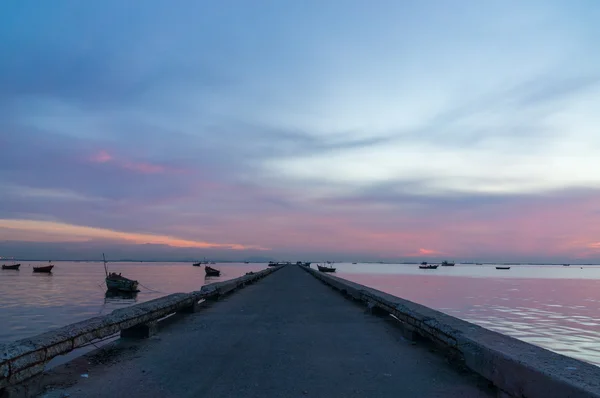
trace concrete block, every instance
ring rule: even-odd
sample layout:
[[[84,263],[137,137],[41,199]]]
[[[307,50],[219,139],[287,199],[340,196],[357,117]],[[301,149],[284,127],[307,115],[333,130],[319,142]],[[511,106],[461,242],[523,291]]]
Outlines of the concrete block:
[[[8,384],[13,385],[21,382],[37,375],[43,372],[45,368],[45,363],[39,363],[29,367],[20,371],[16,372],[11,372],[8,380]]]
[[[73,348],[73,342],[72,340],[68,340],[48,347],[46,353],[47,357],[52,358],[55,356],[70,352]]]
[[[410,325],[404,322],[400,321],[399,322],[399,326],[403,337],[408,340],[411,341],[417,341],[420,337],[416,329]]]
[[[14,372],[18,372],[31,366],[45,361],[46,357],[45,349],[36,347],[32,345],[26,345],[17,343],[8,347],[7,353],[11,376]]]
[[[194,300],[190,305],[182,308],[177,312],[179,313],[195,313],[199,311],[202,308],[198,301]]]
[[[158,330],[157,322],[149,322],[151,323],[137,325],[126,329],[121,330],[120,336],[123,338],[128,338],[141,339],[148,338],[156,334]]]

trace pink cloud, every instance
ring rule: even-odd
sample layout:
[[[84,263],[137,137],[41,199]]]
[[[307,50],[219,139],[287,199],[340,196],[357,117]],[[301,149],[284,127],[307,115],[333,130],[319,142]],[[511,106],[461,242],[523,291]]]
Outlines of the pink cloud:
[[[106,163],[112,160],[113,158],[108,152],[104,150],[100,150],[89,158],[90,161],[94,163]]]
[[[128,160],[124,160],[112,155],[107,150],[99,150],[88,158],[89,161],[93,163],[101,163],[99,164],[109,163],[113,166],[138,173],[145,174],[183,173],[185,170],[154,163],[146,162],[137,162]]]
[[[167,170],[164,166],[155,164],[147,163],[141,162],[143,163],[128,162],[122,164],[123,168],[134,171],[144,174],[159,174],[163,173]]]

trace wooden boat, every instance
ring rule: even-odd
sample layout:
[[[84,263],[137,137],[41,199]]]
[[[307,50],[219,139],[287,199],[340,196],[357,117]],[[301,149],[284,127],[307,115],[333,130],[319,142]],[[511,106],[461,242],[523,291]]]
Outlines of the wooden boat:
[[[201,262],[197,262],[192,264],[193,266],[197,266],[197,267],[201,266],[202,263]]]
[[[444,260],[441,264],[441,266],[455,266],[455,263],[453,262],[449,262]]]
[[[317,265],[319,271],[321,272],[328,273],[332,273],[336,272],[336,268],[329,266],[324,266],[326,265],[320,266],[322,265]],[[332,264],[330,263],[328,262],[328,264]]]
[[[103,260],[105,269],[105,273],[106,277],[105,279],[106,285],[108,290],[111,290],[123,292],[138,292],[138,281],[127,278],[121,275],[114,272],[108,274],[107,266],[107,262],[103,253]]]
[[[495,268],[498,270],[508,270],[512,267],[508,266],[496,266]]]
[[[205,272],[206,276],[214,276],[216,277],[220,276],[220,270],[207,266],[205,266]]]
[[[269,261],[268,266],[278,266],[289,265],[292,263],[290,262],[279,262]]]
[[[47,265],[49,266],[45,266],[33,267],[33,272],[36,273],[51,273],[53,268],[54,268],[54,265]]]
[[[438,265],[433,265],[425,263],[425,264],[418,265],[420,269],[437,269],[438,267]]]
[[[3,270],[19,270],[19,268],[21,264],[19,262],[18,264],[14,264],[10,265],[3,264],[2,267]]]

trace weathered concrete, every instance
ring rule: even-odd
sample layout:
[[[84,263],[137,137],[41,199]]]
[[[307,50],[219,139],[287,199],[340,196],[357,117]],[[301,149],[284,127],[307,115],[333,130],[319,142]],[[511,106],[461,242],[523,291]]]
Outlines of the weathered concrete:
[[[262,397],[284,398],[291,397],[420,397],[491,397],[496,391],[480,385],[481,379],[449,365],[444,357],[432,352],[432,345],[412,343],[402,338],[396,326],[384,318],[373,316],[359,306],[345,299],[295,266],[287,266],[271,276],[208,307],[199,314],[185,317],[162,330],[158,336],[147,340],[122,341],[112,348],[120,352],[117,359],[99,361],[94,355],[87,358],[83,368],[57,368],[45,376],[55,378],[56,394],[67,394],[71,397],[107,397],[122,396],[135,397]],[[95,353],[100,358],[105,358],[104,349]],[[89,374],[89,378],[78,377],[84,371]]]
[[[6,387],[20,383],[43,372],[46,363],[57,355],[65,354],[92,341],[114,335],[124,330],[124,336],[135,337],[149,337],[156,331],[156,321],[175,312],[193,312],[198,309],[198,301],[222,296],[262,278],[279,269],[278,267],[268,269],[248,275],[226,281],[203,286],[200,291],[189,293],[177,293],[126,308],[116,310],[107,315],[93,318],[57,329],[31,338],[25,339],[9,344],[0,345],[0,392]]]
[[[462,361],[466,366],[492,383],[499,389],[499,396],[508,397],[544,398],[551,397],[600,397],[600,367],[559,354],[489,330],[423,306],[356,283],[310,269],[304,269],[315,277],[346,295],[364,303],[371,309],[377,308],[393,316],[400,321],[403,331],[407,337],[414,339],[417,335],[432,341],[454,358]]]

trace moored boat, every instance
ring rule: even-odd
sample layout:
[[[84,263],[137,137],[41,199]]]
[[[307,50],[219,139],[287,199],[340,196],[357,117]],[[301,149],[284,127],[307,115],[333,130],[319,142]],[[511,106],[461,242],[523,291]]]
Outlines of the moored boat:
[[[201,262],[197,262],[192,264],[193,266],[197,266],[197,267],[201,266],[202,263]]]
[[[508,270],[512,267],[508,266],[496,266],[495,268],[498,270]]]
[[[50,264],[52,265],[45,266],[33,267],[33,272],[36,273],[51,273],[53,268],[54,268],[54,265]]]
[[[123,292],[138,292],[138,281],[127,278],[123,276],[119,273],[113,272],[109,273],[107,269],[107,262],[103,253],[103,259],[105,270],[105,276],[106,274],[105,282],[108,290],[111,290]]]
[[[276,266],[291,265],[291,262],[281,262],[269,261],[268,266]]]
[[[438,267],[438,265],[434,265],[425,263],[426,264],[423,264],[419,265],[419,269],[437,269]]]
[[[455,263],[453,262],[449,262],[445,260],[441,263],[441,266],[455,266]]]
[[[205,266],[205,272],[206,276],[220,276],[220,270],[218,270],[209,266]]]
[[[319,271],[321,272],[328,273],[332,273],[336,272],[336,268],[335,268],[330,265],[317,265]],[[327,262],[327,264],[332,264],[331,262]]]
[[[570,264],[563,264],[563,266],[570,266]]]
[[[19,270],[19,268],[21,264],[19,262],[18,264],[14,264],[10,265],[3,264],[2,267],[3,270]]]

